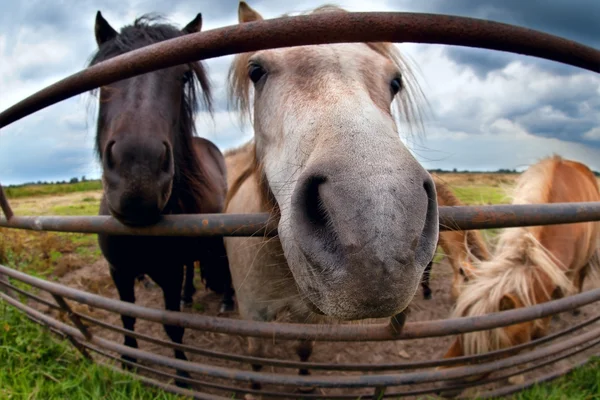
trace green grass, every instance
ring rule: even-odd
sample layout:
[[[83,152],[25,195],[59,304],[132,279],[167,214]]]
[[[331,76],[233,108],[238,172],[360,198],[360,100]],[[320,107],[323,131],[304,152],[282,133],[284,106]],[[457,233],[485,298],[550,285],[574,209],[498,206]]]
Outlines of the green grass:
[[[99,201],[93,198],[86,201],[87,197],[79,204],[63,205],[55,206],[50,209],[50,215],[73,216],[97,215],[99,208]]]
[[[60,340],[53,336],[45,329],[32,322],[19,311],[8,305],[0,304],[0,360],[2,360],[0,370],[0,399],[42,399],[46,400],[57,399],[113,399],[117,400],[142,399],[173,400],[182,398],[144,385],[139,381],[88,361],[77,352],[69,342]]]
[[[518,400],[585,400],[600,399],[600,358],[596,357],[587,364],[574,370],[567,375],[551,382],[545,383],[540,385],[536,385],[529,389],[512,396],[511,399]]]
[[[83,181],[85,182],[58,184],[36,185],[29,185],[10,187],[5,188],[6,196],[13,199],[27,197],[33,197],[47,195],[53,195],[96,190],[102,190],[102,184],[100,180]]]
[[[468,205],[485,204],[485,205],[492,204],[507,204],[510,200],[506,198],[505,192],[502,188],[495,186],[472,186],[452,185],[452,189],[456,196],[464,203]]]

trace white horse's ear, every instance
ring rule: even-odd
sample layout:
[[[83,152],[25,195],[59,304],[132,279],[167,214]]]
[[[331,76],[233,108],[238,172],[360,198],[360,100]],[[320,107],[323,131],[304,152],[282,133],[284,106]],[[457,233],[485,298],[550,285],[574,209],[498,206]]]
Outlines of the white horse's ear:
[[[241,23],[264,20],[258,12],[253,9],[244,1],[240,1],[238,11],[238,19],[239,23]]]
[[[202,28],[203,21],[201,12],[200,14],[199,12],[196,17],[189,23],[183,28],[182,32],[187,34],[200,32]]]

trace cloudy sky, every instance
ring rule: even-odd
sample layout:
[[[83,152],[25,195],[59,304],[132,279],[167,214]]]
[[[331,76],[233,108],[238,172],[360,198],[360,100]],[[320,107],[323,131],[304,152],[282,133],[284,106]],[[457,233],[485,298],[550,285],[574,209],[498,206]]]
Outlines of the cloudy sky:
[[[584,70],[534,58],[478,49],[436,45],[400,44],[400,48],[419,68],[419,81],[430,104],[425,138],[418,142],[406,141],[414,154],[428,168],[492,170],[500,168],[521,168],[554,152],[585,163],[600,171],[600,76]],[[27,0],[3,2],[0,17],[0,111],[5,109],[46,86],[82,69],[96,49],[93,30],[96,11],[100,10],[114,28],[118,29],[144,13],[160,12],[181,28],[202,11],[205,30],[237,23],[237,0]],[[93,97],[84,94],[56,104],[0,130],[0,183],[11,184],[35,180],[62,180],[77,176],[98,177],[100,170],[93,155],[94,117]],[[334,3],[352,11],[396,11],[429,12],[476,17],[520,25],[566,37],[600,49],[600,0],[431,0],[423,1],[401,0],[341,0]],[[216,103],[220,105],[213,120],[200,114],[197,124],[199,134],[212,140],[223,150],[241,144],[251,136],[251,129],[239,126],[237,119],[226,110],[224,83],[231,56],[208,60],[209,72],[215,88]],[[322,4],[325,1],[303,0],[287,3],[280,0],[250,0],[249,4],[267,18],[274,18],[285,12],[302,12]]]

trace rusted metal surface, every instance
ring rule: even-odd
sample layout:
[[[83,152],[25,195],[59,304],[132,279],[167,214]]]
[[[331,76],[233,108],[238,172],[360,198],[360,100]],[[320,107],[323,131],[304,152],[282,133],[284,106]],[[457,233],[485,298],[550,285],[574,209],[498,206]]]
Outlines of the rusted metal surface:
[[[73,96],[103,85],[144,73],[189,62],[249,51],[303,45],[348,42],[374,42],[378,41],[423,43],[467,46],[523,54],[560,62],[600,73],[600,51],[573,41],[538,31],[496,22],[464,17],[420,13],[378,12],[327,13],[280,18],[229,26],[187,35],[155,44],[124,54],[83,70],[39,91],[0,113],[0,129],[32,113]]]
[[[157,224],[147,227],[128,227],[110,216],[15,216],[11,219],[0,218],[0,227],[42,231],[76,232],[81,233],[101,233],[119,235],[173,236],[276,236],[276,226],[268,225],[269,214],[265,213],[255,214],[216,214],[174,215],[164,216]],[[440,231],[459,230],[505,228],[510,227],[578,223],[592,221],[600,221],[600,202],[579,202],[573,203],[473,206],[439,206]]]
[[[401,332],[397,331],[392,323],[385,323],[362,325],[330,325],[279,323],[238,320],[220,317],[213,317],[154,309],[103,297],[30,276],[19,271],[0,265],[0,273],[4,273],[10,277],[57,295],[94,307],[124,315],[161,323],[217,333],[236,334],[247,336],[283,339],[311,339],[323,341],[379,341],[436,337],[489,329],[528,321],[575,309],[600,300],[600,288],[571,296],[526,308],[516,309],[475,317],[466,317],[447,320],[437,320],[406,323]]]
[[[87,328],[81,321],[78,315],[75,314],[71,308],[67,303],[61,296],[54,294],[51,295],[55,300],[60,308],[61,308],[62,312],[66,313],[68,317],[84,336],[86,340],[90,340],[92,336]]]
[[[239,370],[228,368],[194,363],[155,354],[121,345],[94,335],[89,342],[104,349],[133,357],[139,360],[208,377],[248,383],[252,381],[267,384],[290,385],[308,387],[316,386],[324,388],[352,388],[394,386],[434,382],[448,380],[464,379],[474,375],[479,375],[536,361],[563,351],[568,351],[577,346],[585,345],[600,338],[600,328],[593,330],[549,346],[526,353],[483,364],[431,371],[421,371],[402,374],[378,374],[354,376],[301,376],[293,374],[278,374]],[[31,316],[56,329],[79,340],[84,340],[83,335],[75,328],[58,321],[1,293],[0,298]]]
[[[129,227],[120,223],[114,218],[110,216],[37,216],[33,217],[25,216],[16,216],[9,220],[0,218],[0,226],[3,227],[42,231],[74,232],[83,233],[103,233],[117,235],[175,236],[261,236],[265,235],[265,225],[268,220],[268,214],[216,214],[174,215],[164,216],[157,224],[147,227],[139,228]],[[276,226],[268,229],[276,230]]]

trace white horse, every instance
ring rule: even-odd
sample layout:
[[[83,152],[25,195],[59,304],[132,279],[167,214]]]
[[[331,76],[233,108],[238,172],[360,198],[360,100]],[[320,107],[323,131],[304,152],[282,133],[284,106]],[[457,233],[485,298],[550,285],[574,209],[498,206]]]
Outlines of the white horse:
[[[415,159],[401,142],[391,106],[398,104],[400,113],[412,122],[417,113],[415,97],[420,91],[396,48],[392,43],[345,43],[264,50],[236,55],[230,70],[230,96],[243,116],[254,108],[254,139],[242,147],[225,153],[230,187],[225,213],[250,213],[269,212],[278,225],[278,238],[226,238],[226,247],[240,313],[244,319],[270,321],[288,313],[292,321],[303,323],[326,319],[355,320],[393,316],[406,308],[417,290],[425,267],[433,258],[438,238],[438,215],[435,186],[430,175]],[[261,20],[261,16],[244,2],[239,3],[239,23]],[[299,358],[305,362],[312,352],[312,342],[302,341],[298,349]],[[250,339],[250,353],[262,355],[262,340]],[[346,12],[327,5],[312,12]]]

